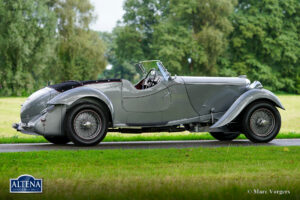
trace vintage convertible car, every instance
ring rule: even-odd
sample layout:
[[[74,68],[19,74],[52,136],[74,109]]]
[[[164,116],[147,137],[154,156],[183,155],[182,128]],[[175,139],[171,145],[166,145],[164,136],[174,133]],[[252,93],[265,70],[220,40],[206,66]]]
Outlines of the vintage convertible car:
[[[232,140],[236,138],[242,133],[253,142],[268,142],[275,138],[281,128],[281,117],[276,107],[285,109],[278,98],[271,92],[263,88],[257,80],[250,84],[246,76],[234,77],[199,77],[171,76],[160,61],[143,61],[136,65],[143,73],[141,80],[134,85],[130,81],[122,79],[115,79],[88,81],[69,81],[62,83],[48,86],[34,93],[26,100],[21,109],[21,122],[14,124],[13,128],[24,133],[42,135],[49,141],[56,144],[63,144],[71,141],[77,145],[94,145],[102,141],[108,131],[126,133],[161,132],[175,132],[179,131],[208,132],[215,138],[219,140]]]

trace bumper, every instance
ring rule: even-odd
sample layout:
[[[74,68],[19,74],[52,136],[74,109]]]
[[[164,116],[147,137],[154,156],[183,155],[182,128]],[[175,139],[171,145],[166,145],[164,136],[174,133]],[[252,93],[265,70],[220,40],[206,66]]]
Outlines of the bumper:
[[[34,128],[30,126],[29,126],[26,124],[19,122],[21,123],[14,123],[12,126],[12,128],[16,129],[18,132],[21,132],[25,134],[36,135],[40,135],[30,129]]]

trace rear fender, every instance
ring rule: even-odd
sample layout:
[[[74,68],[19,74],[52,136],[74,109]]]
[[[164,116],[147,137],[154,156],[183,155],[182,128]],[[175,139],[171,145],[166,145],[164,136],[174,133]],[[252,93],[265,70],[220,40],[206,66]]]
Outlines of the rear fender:
[[[250,89],[239,97],[231,106],[221,118],[214,124],[209,128],[218,128],[223,126],[229,123],[237,117],[244,109],[247,106],[251,103],[257,100],[264,99],[270,100],[272,102],[278,107],[284,110],[286,110],[285,109],[277,97],[271,92],[265,89]]]
[[[112,119],[114,119],[114,110],[113,105],[110,99],[102,92],[93,88],[87,87],[77,87],[79,88],[75,88],[62,93],[56,96],[47,103],[49,105],[63,105],[70,106],[75,102],[80,99],[88,97],[93,97],[98,99],[104,102],[110,110]]]

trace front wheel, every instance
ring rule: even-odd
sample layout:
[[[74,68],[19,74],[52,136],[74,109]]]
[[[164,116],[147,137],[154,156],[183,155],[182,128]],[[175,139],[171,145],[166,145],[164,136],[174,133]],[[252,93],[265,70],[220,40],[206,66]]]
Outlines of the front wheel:
[[[241,133],[235,133],[219,132],[210,132],[211,135],[216,139],[222,141],[230,141],[237,138],[240,134]]]
[[[267,102],[256,102],[248,106],[244,113],[242,121],[243,130],[246,137],[251,141],[257,143],[266,143],[270,141],[276,137],[279,132],[281,125],[281,119],[280,114],[276,108],[271,104]]]
[[[88,104],[80,104],[70,110],[67,114],[65,124],[66,122],[66,130],[68,137],[72,140],[75,145],[86,146],[90,146],[95,145],[102,141],[106,135],[107,131],[108,124],[108,120],[107,113],[104,107],[100,105]]]

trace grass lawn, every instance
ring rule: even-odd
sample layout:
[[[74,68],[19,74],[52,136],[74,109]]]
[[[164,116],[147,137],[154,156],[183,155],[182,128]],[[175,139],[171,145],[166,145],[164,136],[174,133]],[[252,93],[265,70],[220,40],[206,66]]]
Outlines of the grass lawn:
[[[209,148],[177,149],[119,150],[92,150],[9,153],[0,153],[0,199],[6,199],[61,199],[65,198],[78,199],[186,199],[255,199],[259,198],[268,199],[300,199],[300,147],[269,147],[258,146],[254,147],[231,147]],[[43,194],[9,194],[9,178],[15,178],[24,173],[43,179]],[[268,194],[249,194],[248,190],[252,193],[254,189],[268,192]],[[281,195],[277,194],[271,194],[270,191],[281,191]]]
[[[12,123],[20,121],[19,115],[21,106],[20,105],[24,102],[26,98],[14,97],[10,97],[6,98],[0,98],[0,143],[8,143],[31,142],[47,142],[44,138],[40,136],[32,136],[23,134],[18,132],[11,128]],[[277,138],[300,138],[300,95],[278,95],[286,109],[286,111],[280,110],[282,117],[282,126],[281,131]],[[140,135],[113,133],[108,133],[104,141],[125,141],[148,140],[189,140],[210,139],[214,139],[207,133],[194,133],[184,132],[182,133],[149,133]],[[243,135],[239,138],[245,138]]]

